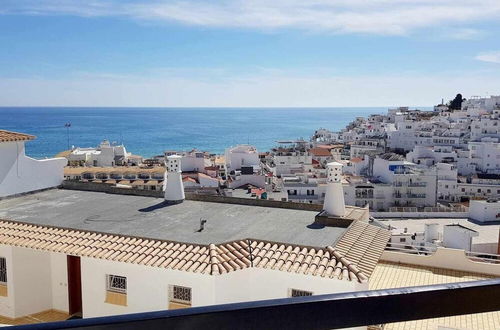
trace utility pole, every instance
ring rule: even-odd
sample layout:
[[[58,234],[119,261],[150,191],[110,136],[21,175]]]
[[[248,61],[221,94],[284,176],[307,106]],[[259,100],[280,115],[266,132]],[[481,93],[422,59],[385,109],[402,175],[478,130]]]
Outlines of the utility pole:
[[[67,124],[66,122],[64,126],[66,127],[67,131],[67,147],[68,149],[66,150],[70,150],[69,132],[69,128],[71,127],[71,123],[69,121]]]

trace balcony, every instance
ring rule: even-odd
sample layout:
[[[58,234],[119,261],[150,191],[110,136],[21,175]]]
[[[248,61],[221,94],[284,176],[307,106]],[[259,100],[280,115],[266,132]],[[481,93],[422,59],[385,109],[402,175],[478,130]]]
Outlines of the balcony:
[[[427,183],[425,182],[413,182],[408,184],[408,187],[426,187],[427,185]]]
[[[353,292],[246,302],[181,309],[120,315],[19,326],[14,328],[21,329],[37,329],[42,328],[47,330],[75,328],[82,329],[155,329],[290,329],[338,329],[442,317],[500,311],[500,278],[487,280],[430,285],[401,288]]]
[[[410,198],[415,199],[422,198],[426,198],[426,194],[407,194],[407,197]]]
[[[288,199],[291,200],[318,200],[319,196],[317,195],[313,195],[302,194],[298,195],[288,195]]]

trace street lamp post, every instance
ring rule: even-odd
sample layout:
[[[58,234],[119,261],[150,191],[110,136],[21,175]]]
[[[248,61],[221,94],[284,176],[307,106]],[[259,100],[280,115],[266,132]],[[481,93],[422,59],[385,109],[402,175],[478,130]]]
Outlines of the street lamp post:
[[[71,127],[71,123],[70,122],[66,123],[65,123],[64,127],[65,126],[67,130],[67,147],[69,151],[70,149],[69,134],[69,128]]]

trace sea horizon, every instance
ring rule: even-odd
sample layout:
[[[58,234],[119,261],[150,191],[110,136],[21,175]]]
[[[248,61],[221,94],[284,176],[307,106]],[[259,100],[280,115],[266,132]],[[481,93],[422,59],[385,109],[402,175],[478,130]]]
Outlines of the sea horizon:
[[[35,158],[52,157],[58,153],[72,147],[95,147],[103,140],[125,145],[129,152],[146,157],[162,154],[164,150],[187,150],[196,149],[219,154],[224,152],[225,148],[239,144],[252,144],[260,151],[266,151],[275,146],[277,140],[309,139],[317,129],[340,130],[357,117],[385,113],[389,107],[263,107],[79,107],[42,107],[0,107],[0,129],[22,132],[35,135],[37,139],[26,144],[26,154]],[[430,107],[417,107],[428,111]],[[68,123],[72,124],[69,129],[64,126]]]

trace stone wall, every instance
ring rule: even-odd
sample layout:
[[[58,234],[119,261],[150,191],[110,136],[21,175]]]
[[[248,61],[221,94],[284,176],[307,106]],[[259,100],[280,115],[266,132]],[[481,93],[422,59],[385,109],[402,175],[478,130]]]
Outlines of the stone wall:
[[[232,197],[204,194],[200,194],[185,192],[186,200],[190,200],[210,202],[232,204],[233,204],[268,207],[292,209],[311,211],[318,212],[322,210],[322,205],[316,204],[297,203],[284,201],[275,201],[267,200]],[[120,188],[108,184],[100,183],[73,181],[64,181],[62,186],[64,189],[90,191],[110,193],[114,194],[133,195],[159,198],[163,198],[163,191],[143,190],[131,188]]]

